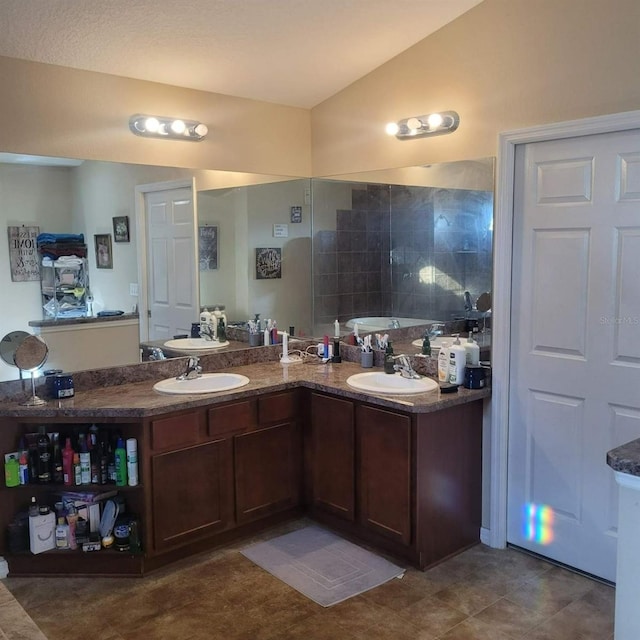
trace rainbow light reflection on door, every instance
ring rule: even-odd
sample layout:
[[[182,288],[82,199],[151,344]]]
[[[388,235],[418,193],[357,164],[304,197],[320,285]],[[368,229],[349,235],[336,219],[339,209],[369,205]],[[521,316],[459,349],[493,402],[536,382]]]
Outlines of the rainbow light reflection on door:
[[[553,509],[546,505],[537,505],[533,503],[524,504],[523,531],[523,537],[528,540],[543,545],[548,545],[553,541],[554,535],[553,529],[554,513]]]

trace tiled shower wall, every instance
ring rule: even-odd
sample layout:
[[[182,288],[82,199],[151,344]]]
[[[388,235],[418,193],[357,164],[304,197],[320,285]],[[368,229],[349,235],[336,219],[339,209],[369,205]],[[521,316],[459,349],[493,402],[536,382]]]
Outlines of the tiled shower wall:
[[[491,290],[493,193],[484,191],[354,183],[351,187],[351,208],[335,209],[335,218],[325,216],[323,226],[314,230],[313,252],[314,294],[314,324],[329,324],[337,318],[342,322],[357,316],[387,316],[445,320],[465,316],[464,292],[469,291],[474,302],[482,292]]]

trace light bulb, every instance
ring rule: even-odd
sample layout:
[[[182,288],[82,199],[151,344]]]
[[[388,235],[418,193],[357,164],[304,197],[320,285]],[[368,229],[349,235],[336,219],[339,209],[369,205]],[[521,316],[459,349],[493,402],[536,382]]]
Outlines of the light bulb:
[[[399,127],[397,123],[395,122],[390,122],[386,125],[385,130],[388,135],[395,135],[399,132]]]
[[[407,120],[407,127],[411,130],[415,132],[422,128],[423,124],[421,120],[420,119],[416,117],[412,117]]]
[[[198,136],[202,137],[206,136],[208,132],[208,128],[205,124],[201,123],[200,123],[194,127],[194,133]]]
[[[441,126],[443,122],[443,117],[438,113],[434,113],[429,115],[427,121],[430,129],[435,129]]]
[[[171,128],[172,132],[179,135],[179,134],[183,134],[186,129],[186,125],[185,125],[184,121],[177,119],[178,120],[174,120],[171,124]]]
[[[160,124],[157,118],[153,117],[150,117],[145,120],[144,127],[146,131],[154,133],[158,131]]]

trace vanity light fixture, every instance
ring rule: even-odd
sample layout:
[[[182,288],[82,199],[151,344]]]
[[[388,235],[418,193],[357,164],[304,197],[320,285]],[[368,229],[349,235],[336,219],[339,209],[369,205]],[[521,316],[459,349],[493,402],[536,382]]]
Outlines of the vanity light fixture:
[[[407,118],[386,124],[386,131],[388,135],[394,135],[399,139],[405,139],[451,133],[456,130],[461,119],[456,111],[444,111],[441,112]]]
[[[135,135],[160,138],[199,141],[205,138],[208,132],[208,127],[204,124],[197,121],[174,118],[136,114],[129,119],[129,128]]]

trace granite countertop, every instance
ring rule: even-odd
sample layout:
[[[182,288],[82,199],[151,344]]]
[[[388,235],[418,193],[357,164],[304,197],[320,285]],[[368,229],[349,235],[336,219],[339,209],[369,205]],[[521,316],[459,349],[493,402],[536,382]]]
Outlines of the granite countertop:
[[[640,476],[640,439],[637,439],[611,450],[607,454],[607,463],[613,470],[635,476]]]
[[[251,381],[248,385],[231,391],[197,395],[163,395],[152,390],[153,384],[168,375],[160,375],[146,380],[84,390],[76,385],[75,397],[63,400],[49,400],[47,404],[39,407],[27,407],[11,401],[0,402],[0,415],[10,417],[64,417],[125,418],[154,416],[174,411],[203,407],[217,403],[248,398],[267,392],[279,391],[300,386],[330,393],[380,406],[412,413],[427,413],[491,396],[490,389],[470,390],[460,387],[457,393],[441,394],[439,390],[432,392],[405,396],[377,395],[359,392],[346,384],[346,380],[350,375],[364,371],[360,365],[350,362],[335,364],[308,364],[282,365],[278,362],[270,361],[225,368],[225,371],[246,375]],[[183,368],[179,362],[175,366]],[[205,366],[204,371],[210,370]]]

